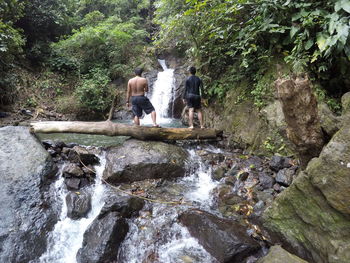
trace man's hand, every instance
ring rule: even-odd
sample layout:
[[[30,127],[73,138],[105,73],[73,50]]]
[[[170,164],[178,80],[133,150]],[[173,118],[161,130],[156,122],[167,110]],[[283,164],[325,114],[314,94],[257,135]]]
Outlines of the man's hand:
[[[131,107],[130,106],[130,103],[128,101],[126,104],[127,108]]]

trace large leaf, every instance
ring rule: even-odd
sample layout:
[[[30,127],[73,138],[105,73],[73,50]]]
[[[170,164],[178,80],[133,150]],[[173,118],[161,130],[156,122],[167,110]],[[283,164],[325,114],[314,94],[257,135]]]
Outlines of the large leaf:
[[[327,47],[327,36],[321,33],[318,33],[317,36],[317,44],[321,52],[325,51],[325,50]]]
[[[340,0],[336,2],[335,7],[335,11],[337,12],[341,9],[345,10],[346,12],[350,13],[350,0]]]

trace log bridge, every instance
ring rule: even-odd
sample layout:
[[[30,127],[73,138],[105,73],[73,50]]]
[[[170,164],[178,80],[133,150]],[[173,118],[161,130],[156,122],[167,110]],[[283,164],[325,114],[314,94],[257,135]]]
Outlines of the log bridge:
[[[30,129],[32,133],[71,133],[94,134],[112,136],[130,136],[136,139],[143,140],[191,140],[220,139],[223,135],[223,131],[212,129],[206,129],[172,128],[162,128],[142,126],[126,125],[127,124],[114,123],[110,121],[94,122],[66,121],[47,121],[43,122],[30,122]]]

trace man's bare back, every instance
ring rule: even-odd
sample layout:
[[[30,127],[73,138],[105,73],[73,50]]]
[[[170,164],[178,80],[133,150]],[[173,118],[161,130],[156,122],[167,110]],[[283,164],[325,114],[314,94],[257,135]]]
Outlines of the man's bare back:
[[[148,92],[148,83],[146,78],[142,78],[142,77],[137,76],[129,80],[128,85],[128,97],[133,96],[142,96],[146,93],[144,92]]]

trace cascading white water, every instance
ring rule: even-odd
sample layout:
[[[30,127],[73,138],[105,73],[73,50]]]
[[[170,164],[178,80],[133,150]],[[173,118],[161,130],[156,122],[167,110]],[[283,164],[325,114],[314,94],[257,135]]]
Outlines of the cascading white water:
[[[156,82],[155,82],[151,91],[151,96],[150,100],[155,108],[157,115],[157,122],[160,124],[167,123],[171,122],[171,116],[169,116],[169,106],[172,104],[174,97],[175,78],[174,77],[174,69],[169,69],[166,65],[165,60],[158,60],[162,67],[163,71],[158,73]],[[143,120],[142,119],[143,124],[150,124],[152,123],[150,115],[146,115]]]
[[[68,191],[66,189],[64,185],[64,179],[62,175],[62,168],[60,174],[60,179],[56,182],[57,196],[62,200],[62,208],[59,220],[55,226],[53,231],[50,235],[48,242],[48,248],[46,253],[42,255],[39,261],[41,263],[76,263],[76,254],[82,245],[84,233],[90,224],[96,217],[104,204],[104,196],[105,188],[101,180],[106,161],[104,156],[99,156],[100,164],[95,166],[96,174],[95,183],[90,187],[91,197],[91,210],[87,216],[87,218],[83,218],[79,220],[73,220],[67,217],[67,207],[65,197]]]
[[[217,261],[198,243],[196,239],[191,236],[187,229],[177,222],[177,218],[179,214],[189,208],[185,205],[176,207],[168,206],[160,204],[153,204],[151,214],[147,216],[141,216],[132,222],[129,233],[120,250],[120,263],[136,263],[143,262],[148,257],[154,255],[158,259],[154,262],[163,263],[170,263],[185,262],[189,262],[212,263]],[[200,165],[190,176],[180,179],[175,184],[179,185],[186,202],[193,202],[198,209],[209,210],[212,202],[210,195],[211,192],[218,184],[211,179],[211,168],[204,164],[194,150],[189,150],[190,163]]]

